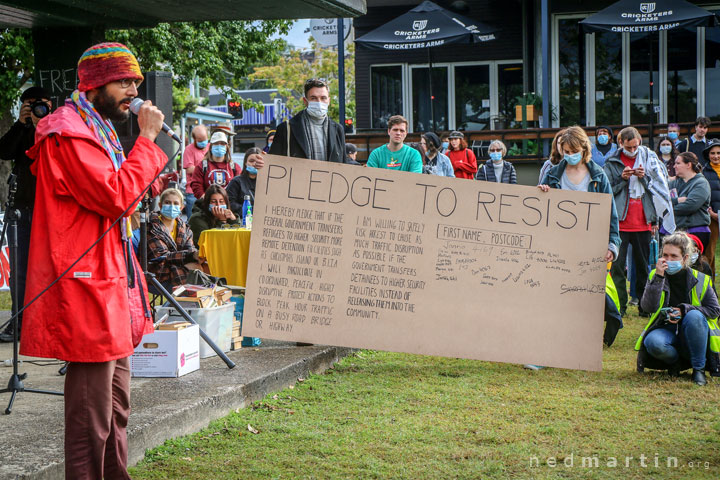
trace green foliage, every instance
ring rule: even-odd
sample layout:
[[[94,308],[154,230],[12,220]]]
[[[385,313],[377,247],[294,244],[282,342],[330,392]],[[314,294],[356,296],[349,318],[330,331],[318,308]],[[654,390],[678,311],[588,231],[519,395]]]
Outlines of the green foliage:
[[[26,81],[32,77],[34,66],[34,53],[31,33],[29,29],[7,29],[0,29],[0,116],[7,114],[20,95],[20,89]]]
[[[244,79],[256,65],[275,63],[286,44],[284,40],[270,38],[277,34],[286,34],[294,22],[289,20],[270,20],[266,21],[233,21],[160,24],[156,28],[129,30],[109,30],[106,34],[107,41],[116,41],[126,44],[136,55],[143,70],[164,70],[173,72],[174,88],[185,88],[196,75],[202,88],[213,86],[226,89],[226,93],[231,94],[231,88],[236,88],[244,84]],[[251,102],[244,102],[248,106],[256,106]],[[178,93],[179,98],[183,98],[184,93]]]
[[[189,88],[174,86],[172,95],[173,105],[172,104],[173,112],[173,119],[180,119],[185,113],[194,112],[199,105],[199,99],[191,96]]]
[[[249,76],[253,81],[265,80],[268,88],[278,88],[278,94],[286,99],[286,105],[293,115],[305,108],[302,99],[304,94],[303,87],[306,80],[312,78],[323,78],[329,83],[331,100],[329,108],[329,116],[337,121],[339,117],[339,108],[338,51],[333,48],[321,48],[315,45],[315,54],[313,60],[308,60],[304,54],[298,50],[291,50],[274,64],[259,67]],[[346,118],[355,118],[355,83],[354,60],[354,44],[350,44],[346,49],[345,66],[345,90]]]

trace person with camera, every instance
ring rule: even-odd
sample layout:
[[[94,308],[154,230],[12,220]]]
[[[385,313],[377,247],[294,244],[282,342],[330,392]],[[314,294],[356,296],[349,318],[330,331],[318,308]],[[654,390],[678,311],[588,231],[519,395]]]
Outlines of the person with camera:
[[[717,324],[717,318],[720,313],[720,306],[709,276],[690,268],[691,255],[694,250],[686,233],[679,232],[663,237],[662,254],[658,260],[656,267],[650,274],[641,301],[642,308],[648,312],[652,312],[650,320],[636,343],[635,349],[643,352],[643,347],[649,356],[666,364],[669,374],[677,376],[682,368],[682,360],[689,361],[692,371],[692,381],[701,387],[707,383],[705,375],[706,363],[709,358],[711,371],[717,372],[720,347],[720,331]]]
[[[139,134],[132,149],[127,153],[123,150],[114,125],[129,120],[131,103],[138,95],[137,88],[144,79],[135,55],[120,43],[101,43],[88,48],[79,59],[77,70],[79,85],[62,106],[37,124],[36,143],[27,153],[33,161],[31,169],[37,180],[37,194],[34,208],[27,281],[26,300],[35,299],[26,309],[20,353],[28,356],[57,359],[69,362],[64,384],[65,454],[65,479],[127,479],[127,425],[130,412],[130,357],[143,334],[153,332],[153,326],[142,271],[129,243],[127,218],[138,203],[144,190],[168,162],[168,158],[154,142],[163,127],[164,114],[148,100],[138,110]]]
[[[10,275],[17,275],[18,285],[16,294],[18,311],[23,307],[28,259],[33,208],[35,197],[36,181],[30,170],[32,160],[24,153],[35,144],[35,128],[40,119],[48,115],[52,106],[50,99],[50,93],[40,87],[30,87],[23,92],[20,98],[21,105],[19,118],[0,140],[0,159],[14,162],[12,173],[16,175],[17,192],[15,196],[14,206],[20,213],[17,223],[17,235],[18,239],[17,260],[18,265],[11,265]],[[12,323],[0,336],[0,342],[13,342]],[[17,320],[18,336],[21,334],[22,312]],[[14,283],[10,281],[11,288]]]

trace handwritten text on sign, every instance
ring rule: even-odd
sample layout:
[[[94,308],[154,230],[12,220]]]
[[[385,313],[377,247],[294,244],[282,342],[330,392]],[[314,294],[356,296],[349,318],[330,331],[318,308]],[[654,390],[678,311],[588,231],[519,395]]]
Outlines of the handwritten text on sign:
[[[384,350],[593,370],[601,369],[605,268],[610,212],[610,195],[559,191],[544,193],[535,188],[447,178],[272,156],[268,156],[257,183],[243,335]]]

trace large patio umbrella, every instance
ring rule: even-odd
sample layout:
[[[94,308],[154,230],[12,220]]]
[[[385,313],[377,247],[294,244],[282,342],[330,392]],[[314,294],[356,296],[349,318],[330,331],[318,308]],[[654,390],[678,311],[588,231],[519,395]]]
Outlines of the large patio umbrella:
[[[713,27],[718,25],[718,19],[715,14],[707,11],[684,0],[658,0],[654,2],[642,2],[635,0],[621,0],[617,2],[580,22],[581,28],[587,33],[602,31],[621,33],[648,33],[650,62],[649,63],[649,82],[650,120],[649,139],[650,147],[653,148],[654,106],[652,73],[653,69],[652,33],[683,27],[705,26]]]
[[[357,44],[374,49],[403,51],[419,49],[427,49],[429,67],[428,69],[432,126],[435,131],[435,120],[433,103],[432,78],[432,61],[430,49],[434,47],[458,43],[468,44],[479,43],[495,39],[494,33],[495,29],[469,18],[447,10],[430,1],[426,1],[404,14],[360,37],[355,40]]]

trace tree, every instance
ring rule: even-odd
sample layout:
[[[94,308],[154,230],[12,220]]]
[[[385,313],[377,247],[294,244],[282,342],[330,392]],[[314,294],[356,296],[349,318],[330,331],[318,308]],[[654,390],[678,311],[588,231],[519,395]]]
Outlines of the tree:
[[[275,64],[256,68],[249,78],[255,80],[266,80],[268,87],[278,89],[278,94],[286,99],[286,105],[289,110],[294,115],[305,107],[302,101],[303,93],[303,87],[305,80],[312,78],[323,78],[329,83],[331,100],[329,108],[329,116],[337,121],[339,117],[339,105],[338,53],[336,48],[319,48],[312,39],[315,50],[313,55],[306,56],[300,50],[290,50]],[[355,99],[354,44],[352,43],[346,48],[345,67],[345,92],[346,118],[355,118]]]
[[[174,88],[184,88],[197,76],[203,89],[212,86],[226,89],[226,93],[231,93],[231,89],[238,86],[255,65],[274,63],[286,45],[283,39],[271,38],[278,34],[286,34],[294,22],[286,20],[265,21],[233,21],[160,24],[156,28],[129,30],[109,30],[106,35],[107,40],[124,43],[135,53],[143,70],[169,70],[173,75]],[[247,107],[254,106],[253,102],[245,102]]]

